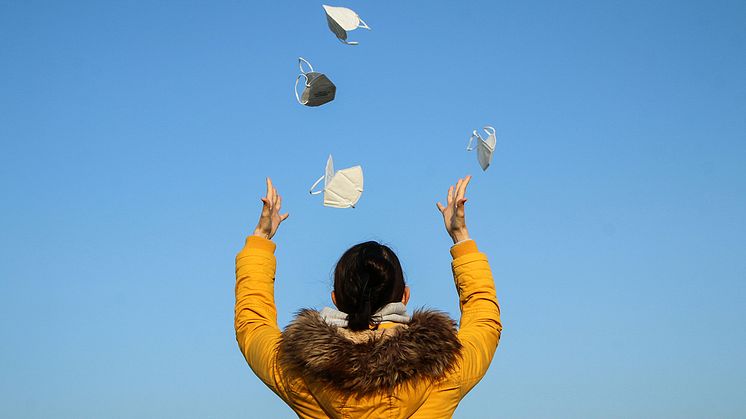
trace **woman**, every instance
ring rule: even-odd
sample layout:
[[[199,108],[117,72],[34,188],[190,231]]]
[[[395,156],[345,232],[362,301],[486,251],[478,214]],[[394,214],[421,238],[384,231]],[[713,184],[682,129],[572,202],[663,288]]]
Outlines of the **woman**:
[[[437,204],[454,245],[451,249],[453,274],[459,297],[461,314],[460,328],[446,314],[421,309],[408,316],[405,306],[411,294],[405,284],[398,257],[387,247],[372,241],[356,245],[343,254],[335,269],[332,299],[337,309],[327,308],[321,311],[303,310],[282,333],[277,326],[274,298],[275,244],[270,241],[288,214],[280,214],[282,200],[269,178],[258,225],[236,258],[236,289],[235,326],[238,345],[255,374],[302,418],[346,418],[350,417],[397,418],[450,418],[463,396],[485,375],[498,343],[502,329],[492,276],[487,260],[470,238],[465,222],[465,192],[470,176],[449,187],[446,205]]]

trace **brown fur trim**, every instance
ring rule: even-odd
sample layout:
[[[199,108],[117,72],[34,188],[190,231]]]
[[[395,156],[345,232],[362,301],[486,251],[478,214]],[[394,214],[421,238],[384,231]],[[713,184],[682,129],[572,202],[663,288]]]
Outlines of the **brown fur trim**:
[[[355,332],[329,325],[321,319],[317,311],[306,309],[300,311],[295,319],[283,332],[279,360],[282,367],[331,389],[363,396],[379,392],[391,392],[398,386],[412,380],[438,381],[454,369],[462,347],[457,335],[455,322],[444,313],[428,310],[418,310],[413,313],[411,322],[404,326],[394,328]]]

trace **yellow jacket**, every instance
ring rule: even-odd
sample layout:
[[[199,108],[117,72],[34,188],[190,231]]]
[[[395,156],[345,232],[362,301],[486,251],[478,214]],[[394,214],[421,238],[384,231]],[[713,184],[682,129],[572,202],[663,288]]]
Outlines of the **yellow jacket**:
[[[452,416],[459,402],[486,373],[497,346],[502,329],[493,280],[486,256],[479,252],[474,241],[467,241],[451,247],[453,275],[459,296],[461,314],[460,327],[456,331],[452,321],[439,312],[419,311],[414,313],[412,322],[407,325],[382,323],[377,330],[354,332],[323,324],[315,311],[305,310],[283,333],[279,329],[274,301],[275,243],[252,235],[236,258],[236,286],[235,327],[238,346],[254,373],[301,418],[348,418],[359,417],[382,418],[440,418]]]

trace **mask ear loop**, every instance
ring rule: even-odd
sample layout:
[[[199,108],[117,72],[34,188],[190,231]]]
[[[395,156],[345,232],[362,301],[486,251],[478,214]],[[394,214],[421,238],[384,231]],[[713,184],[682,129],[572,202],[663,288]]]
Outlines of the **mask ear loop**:
[[[308,61],[301,57],[299,57],[299,64],[300,72],[304,74],[314,71],[312,65]],[[309,71],[305,71],[303,67],[303,63],[305,63],[308,67],[310,69]]]
[[[481,136],[480,136],[476,130],[473,130],[473,132],[469,139],[469,142],[467,146],[466,151],[471,151],[475,149],[476,148],[472,147],[472,143],[475,137],[476,139],[482,140]]]
[[[483,129],[489,136],[496,136],[496,131],[494,127],[490,126],[484,126]],[[494,147],[486,142],[486,140],[482,139],[483,144],[489,149],[494,152]]]
[[[357,17],[359,21],[357,28],[362,28],[364,29],[371,30],[371,29],[358,15]],[[355,41],[349,41],[341,39],[340,40],[341,42],[347,45],[349,45],[354,46],[359,44],[359,42]]]
[[[311,195],[315,195],[319,194],[324,191],[323,190],[315,191],[314,190],[323,179],[324,181],[325,176],[326,175],[322,176],[313,184],[309,190],[309,192]]]
[[[301,77],[305,78],[306,82],[304,83],[306,87],[310,87],[308,83],[308,77],[304,74],[300,74],[296,79],[295,85],[294,88],[296,98],[299,104],[305,105],[309,101],[303,102],[302,102],[298,93],[297,88],[298,83]]]

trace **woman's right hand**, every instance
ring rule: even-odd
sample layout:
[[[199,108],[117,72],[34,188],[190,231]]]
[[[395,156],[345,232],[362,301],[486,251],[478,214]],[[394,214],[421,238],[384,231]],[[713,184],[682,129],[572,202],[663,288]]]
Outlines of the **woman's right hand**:
[[[466,188],[472,177],[467,175],[465,178],[459,179],[456,185],[448,188],[447,203],[444,207],[439,201],[436,206],[443,216],[446,229],[448,233],[455,243],[470,239],[467,227],[466,226],[464,205],[466,202],[465,194]]]
[[[270,178],[266,178],[267,189],[266,196],[261,199],[263,205],[261,214],[257,225],[253,234],[255,236],[271,239],[275,234],[279,226],[290,214],[280,214],[282,199],[273,185]]]

